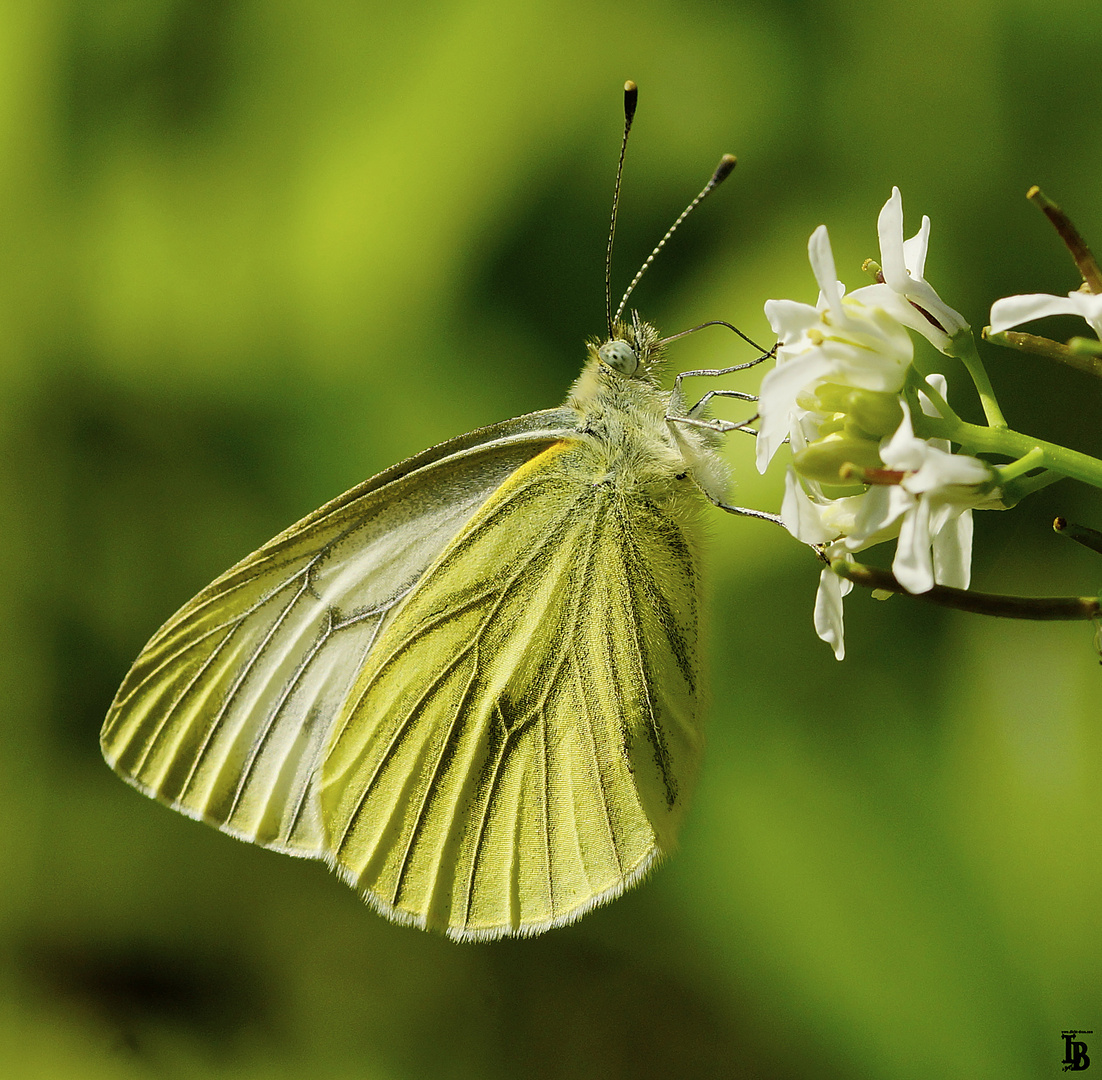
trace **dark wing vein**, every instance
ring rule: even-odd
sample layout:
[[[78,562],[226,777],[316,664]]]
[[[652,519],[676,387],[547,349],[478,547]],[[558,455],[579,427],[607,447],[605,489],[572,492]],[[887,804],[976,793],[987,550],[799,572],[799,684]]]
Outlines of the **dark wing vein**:
[[[427,684],[379,755],[377,763],[358,798],[334,847],[337,851],[343,846],[364,812],[366,804],[397,745],[405,736],[428,698],[437,691],[445,679],[472,650],[477,651],[482,636],[511,589],[541,555],[559,539],[569,523],[569,508],[554,521],[555,527],[536,546],[529,550],[514,572],[504,583],[491,581],[479,591],[464,597],[463,601],[442,608],[437,614],[421,622],[398,640],[387,655],[380,657],[370,674],[363,678],[332,741],[331,750],[359,718],[371,690],[389,669],[432,631],[452,621],[465,611],[476,608],[492,596],[496,598],[475,629],[470,642],[444,669]],[[481,522],[469,531],[476,535],[485,526]],[[478,669],[477,661],[472,672],[472,680]]]
[[[270,838],[273,846],[291,843],[310,803],[321,755],[348,691],[390,617],[438,554],[491,493],[518,468],[566,435],[576,423],[567,410],[526,416],[430,449],[353,489],[296,524],[223,575],[176,614],[150,640],[121,687],[100,736],[106,757],[126,779],[187,813],[205,818],[236,835],[249,836],[248,815],[282,821],[281,831]],[[320,855],[317,819],[305,853]]]
[[[601,804],[610,847],[619,872],[623,874],[623,865],[616,839],[606,789],[604,773],[599,756],[591,703],[585,691],[586,681],[582,676],[582,664],[577,645],[580,634],[580,607],[582,594],[593,595],[596,587],[594,570],[598,522],[607,525],[607,517],[602,520],[595,514],[592,521],[584,564],[579,585],[576,589],[569,636],[569,647],[577,689],[576,697],[592,757],[594,774],[601,794]]]

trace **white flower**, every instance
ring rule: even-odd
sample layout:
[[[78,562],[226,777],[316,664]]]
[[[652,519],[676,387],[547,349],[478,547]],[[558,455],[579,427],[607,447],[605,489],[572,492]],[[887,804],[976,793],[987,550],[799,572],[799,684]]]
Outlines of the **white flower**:
[[[896,483],[873,484],[862,494],[829,500],[818,485],[802,482],[790,467],[781,516],[790,532],[805,543],[821,546],[825,557],[831,561],[893,538],[898,540],[891,571],[909,593],[925,593],[936,583],[965,589],[969,585],[972,538],[972,508],[992,504],[990,488],[995,473],[986,463],[966,455],[952,454],[946,441],[916,438],[907,404],[903,402],[903,419],[895,433],[881,442],[879,450],[885,473],[899,475]],[[852,586],[827,568],[821,574],[814,615],[816,633],[832,646],[838,659],[844,658],[843,599]],[[944,393],[944,377],[930,376],[935,389]],[[923,395],[923,409],[933,416],[937,412]]]
[[[886,540],[898,540],[893,569],[901,585],[912,592],[926,592],[936,583],[967,587],[971,552],[971,508],[986,501],[994,471],[978,459],[951,453],[948,442],[916,438],[904,392],[913,360],[913,342],[906,328],[917,330],[947,354],[955,335],[968,330],[963,317],[942,302],[923,276],[930,226],[926,217],[918,235],[904,242],[901,195],[895,188],[878,221],[884,280],[847,295],[837,277],[827,229],[820,225],[808,240],[809,259],[820,290],[816,306],[785,300],[769,300],[764,309],[778,340],[776,367],[763,378],[759,395],[758,470],[763,471],[786,438],[791,444],[794,465],[788,469],[781,519],[795,537],[820,549],[826,560],[848,559],[853,553]],[[816,633],[832,646],[839,660],[844,656],[843,599],[853,585],[827,568],[821,574],[814,615]],[[932,375],[931,384],[944,397],[944,379]],[[924,411],[938,415],[927,397],[918,395]],[[861,476],[869,481],[861,491]]]
[[[844,295],[844,286],[838,281],[826,226],[818,226],[808,243],[809,259],[821,292],[816,306],[785,300],[768,300],[764,310],[779,341],[776,366],[762,379],[759,408],[761,419],[757,441],[757,466],[762,473],[785,438],[791,438],[795,450],[818,437],[814,410],[799,403],[820,384],[833,383],[869,391],[899,393],[913,358],[913,345],[903,326],[886,311]]]
[[[878,216],[878,234],[880,245],[882,282],[856,290],[851,296],[865,303],[881,306],[891,312],[900,322],[921,334],[943,353],[952,355],[951,341],[955,335],[968,329],[968,323],[959,312],[945,304],[923,276],[929,241],[930,219],[924,215],[920,231],[908,240],[903,240],[903,210],[901,192],[894,186],[891,195]]]
[[[969,585],[972,534],[971,509],[988,501],[988,490],[995,475],[989,465],[974,457],[951,453],[943,440],[925,440],[915,437],[907,406],[899,430],[881,446],[881,457],[887,469],[904,473],[897,487],[906,495],[892,510],[905,503],[892,570],[897,580],[911,593],[927,592],[936,583],[965,589]],[[881,530],[892,524],[888,520],[877,523]]]
[[[1065,297],[1046,294],[1030,294],[1011,296],[997,300],[992,306],[990,315],[991,333],[999,333],[1025,322],[1053,315],[1068,314],[1080,316],[1089,324],[1098,337],[1102,339],[1102,294],[1074,291]]]

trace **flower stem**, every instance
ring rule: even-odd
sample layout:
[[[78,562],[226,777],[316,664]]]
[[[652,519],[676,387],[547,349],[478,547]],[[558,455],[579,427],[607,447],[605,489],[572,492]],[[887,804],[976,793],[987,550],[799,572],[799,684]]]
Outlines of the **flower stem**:
[[[1100,343],[1080,338],[1071,340],[1077,343],[1074,348],[1041,336],[1014,331],[1007,331],[995,334],[989,333],[989,328],[985,328],[983,335],[986,340],[1005,347],[1038,355],[1057,361],[1097,377],[1102,377],[1102,357],[1094,350]]]
[[[1013,507],[1029,494],[1063,478],[1061,474],[1046,470],[1032,476],[1026,475],[1038,469],[1043,469],[1044,461],[1044,453],[1039,447],[1035,447],[1016,461],[997,467],[998,481],[997,485],[1001,492],[1001,501],[1006,508]]]
[[[1001,488],[1002,493],[1001,501],[1007,509],[1015,506],[1028,496],[1065,478],[1063,475],[1050,469],[1030,476],[1021,476],[1006,483]]]
[[[1034,185],[1025,196],[1041,209],[1049,219],[1066,245],[1091,293],[1096,294],[1102,293],[1102,271],[1092,253],[1074,225],[1062,209],[1045,195],[1038,186]]]
[[[976,388],[989,426],[993,428],[1006,428],[1007,424],[996,398],[992,385],[976,348],[974,336],[966,329],[954,337],[952,343],[952,354],[962,361]]]
[[[1035,469],[1044,467],[1044,452],[1036,446],[1022,457],[998,469],[1000,479],[1004,484],[1014,481]]]
[[[913,419],[915,433],[921,437],[945,438],[962,445],[970,452],[996,454],[1011,458],[1015,462],[1028,457],[1028,469],[1044,468],[1102,489],[1102,461],[1088,455],[1004,427],[998,428],[972,424],[962,420],[916,415]]]
[[[973,613],[1021,619],[1046,621],[1094,619],[1102,613],[1102,604],[1098,597],[1025,597],[981,593],[944,586],[936,585],[929,591],[912,595],[917,599]],[[890,572],[839,559],[831,562],[831,569],[841,577],[863,587],[902,593],[908,592]]]
[[[1084,546],[1102,555],[1102,533],[1094,529],[1069,522],[1061,516],[1056,518],[1053,524],[1054,531],[1067,536]]]

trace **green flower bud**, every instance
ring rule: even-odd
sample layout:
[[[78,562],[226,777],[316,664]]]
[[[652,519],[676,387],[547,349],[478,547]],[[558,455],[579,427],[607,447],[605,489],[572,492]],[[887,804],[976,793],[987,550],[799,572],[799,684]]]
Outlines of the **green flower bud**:
[[[878,452],[878,440],[857,437],[841,432],[837,432],[810,444],[794,455],[793,463],[798,473],[810,479],[829,485],[842,485],[852,483],[851,479],[842,476],[841,470],[844,465],[852,464],[864,469],[882,469],[883,465]]]
[[[894,434],[902,421],[903,413],[899,395],[885,392],[863,391],[854,391],[848,413],[852,422],[866,433],[878,439]]]
[[[825,413],[842,413],[846,415],[846,430],[863,433],[871,438],[879,439],[892,434],[897,430],[902,420],[903,414],[898,393],[867,390],[835,383],[825,383],[816,388],[814,410]]]

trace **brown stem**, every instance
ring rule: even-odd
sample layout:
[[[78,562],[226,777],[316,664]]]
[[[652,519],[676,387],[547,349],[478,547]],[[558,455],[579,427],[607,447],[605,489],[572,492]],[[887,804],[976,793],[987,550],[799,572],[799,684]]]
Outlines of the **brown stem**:
[[[1096,597],[1021,597],[981,593],[944,586],[935,585],[930,591],[913,595],[916,599],[972,613],[1001,617],[1044,621],[1093,619],[1102,614],[1102,602]],[[866,588],[902,593],[908,592],[889,571],[836,559],[831,564],[832,570],[840,576]]]
[[[1068,248],[1083,278],[1091,292],[1095,294],[1102,293],[1102,271],[1086,243],[1074,225],[1060,207],[1045,196],[1039,187],[1035,185],[1027,193],[1027,198],[1034,202],[1047,216]]]

